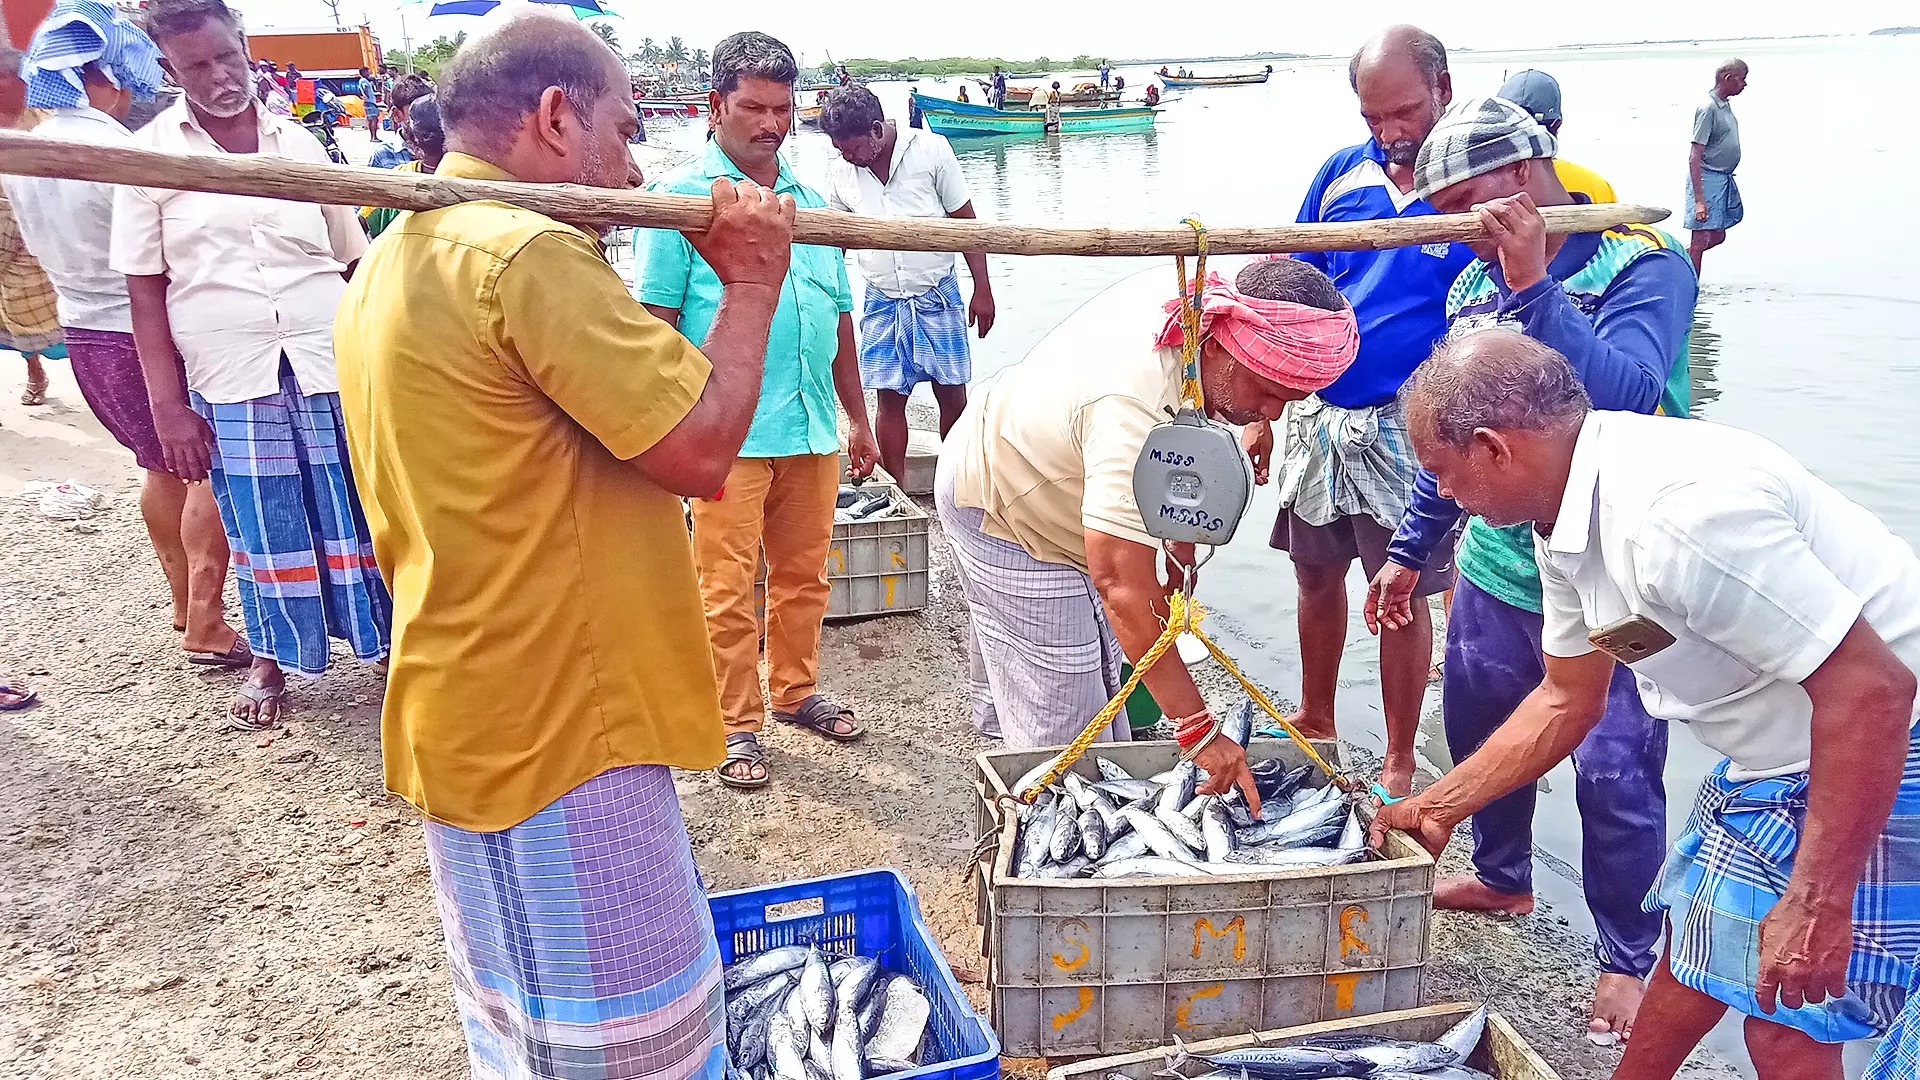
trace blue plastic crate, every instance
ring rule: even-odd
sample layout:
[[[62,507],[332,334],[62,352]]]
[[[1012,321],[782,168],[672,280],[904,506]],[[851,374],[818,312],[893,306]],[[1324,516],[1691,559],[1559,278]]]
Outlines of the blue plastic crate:
[[[929,931],[911,887],[902,875],[892,869],[871,870],[715,894],[708,897],[723,962],[786,945],[811,944],[831,954],[869,956],[919,984],[929,1003],[928,1035],[921,1068],[884,1075],[893,1080],[996,1080],[1000,1076],[998,1039],[988,1022],[974,1011]]]

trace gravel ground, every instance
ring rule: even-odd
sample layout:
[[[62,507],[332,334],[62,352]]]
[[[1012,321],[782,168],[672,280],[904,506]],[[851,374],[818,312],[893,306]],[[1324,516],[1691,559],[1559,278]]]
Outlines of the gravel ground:
[[[58,364],[51,405],[31,411],[14,404],[16,365],[0,397],[0,678],[22,675],[43,695],[39,707],[0,720],[0,897],[0,1074],[23,1077],[270,1077],[286,1075],[453,1078],[465,1072],[416,814],[380,787],[377,673],[346,658],[323,680],[295,685],[291,720],[271,735],[222,733],[215,724],[237,678],[187,667],[171,632],[162,584],[138,522],[135,472],[90,416]],[[727,792],[708,774],[682,774],[679,792],[709,887],[729,888],[878,865],[900,868],[914,884],[939,941],[957,969],[983,971],[966,868],[974,838],[973,755],[986,747],[968,728],[964,699],[963,607],[936,537],[932,602],[926,613],[829,627],[821,660],[826,690],[856,709],[872,733],[844,747],[783,729],[767,737],[774,787],[754,797]],[[1436,921],[1430,1000],[1490,997],[1568,1080],[1608,1076],[1617,1057],[1580,1037],[1593,972],[1587,946],[1547,911],[1503,921],[1441,915]],[[12,498],[24,480],[70,478],[102,488],[113,501],[81,530],[42,518],[32,501]],[[1707,1063],[1695,1075],[1733,1075]],[[968,987],[984,1009],[985,987]]]

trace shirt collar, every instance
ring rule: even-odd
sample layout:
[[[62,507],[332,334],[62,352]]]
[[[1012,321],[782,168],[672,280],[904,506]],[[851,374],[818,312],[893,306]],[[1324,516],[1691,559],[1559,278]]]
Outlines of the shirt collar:
[[[439,176],[492,181],[512,181],[516,179],[512,174],[488,161],[462,153],[449,151],[443,157],[435,175]]]
[[[702,161],[704,175],[709,179],[725,177],[738,181],[748,179],[720,146],[717,138],[708,139]],[[789,169],[787,161],[783,154],[776,154],[778,173],[774,189],[777,193],[788,191],[798,186]]]
[[[909,145],[916,136],[915,128],[900,128],[896,122],[895,129],[896,135],[894,148],[891,156],[889,178],[897,175],[900,169]]]
[[[50,111],[55,116],[106,124],[126,130],[124,125],[109,114],[88,105],[86,106],[56,108]]]
[[[179,111],[175,121],[182,130],[196,131],[210,140],[216,142],[200,123],[197,115],[184,95],[174,107]],[[257,99],[251,105],[256,121],[259,134],[265,136],[275,133],[276,118]]]
[[[1602,413],[1590,410],[1583,421],[1572,455],[1568,479],[1547,546],[1553,553],[1578,554],[1586,550],[1597,502],[1598,475],[1602,453],[1601,443],[1604,438]]]

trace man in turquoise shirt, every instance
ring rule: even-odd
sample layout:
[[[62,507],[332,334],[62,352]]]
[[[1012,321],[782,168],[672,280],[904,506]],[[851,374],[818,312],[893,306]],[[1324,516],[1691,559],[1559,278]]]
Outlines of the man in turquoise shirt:
[[[757,673],[760,633],[754,586],[763,551],[767,569],[765,620],[769,686],[774,718],[842,742],[864,734],[849,711],[818,693],[818,644],[830,592],[826,565],[840,480],[835,395],[851,422],[848,452],[856,475],[870,474],[879,453],[867,421],[850,313],[853,305],[843,251],[835,248],[796,244],[769,333],[761,395],[747,438],[721,492],[693,505],[694,545],[727,737],[728,758],[716,773],[723,783],[746,790],[770,782],[758,740],[765,707]],[[706,196],[717,178],[747,179],[792,197],[800,208],[824,208],[825,198],[796,180],[778,151],[792,128],[797,63],[788,47],[766,34],[748,31],[727,37],[713,50],[710,101],[715,130],[702,155],[651,184],[655,191]],[[703,339],[721,303],[722,285],[713,271],[678,232],[650,230],[639,241],[635,293],[642,303],[693,341]]]

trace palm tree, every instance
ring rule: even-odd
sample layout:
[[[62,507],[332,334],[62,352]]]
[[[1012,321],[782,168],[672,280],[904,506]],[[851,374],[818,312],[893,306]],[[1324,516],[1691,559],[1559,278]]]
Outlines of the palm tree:
[[[681,37],[674,36],[669,38],[661,57],[664,62],[671,64],[678,64],[686,62],[689,58],[689,52]]]
[[[689,61],[696,77],[703,81],[707,79],[710,59],[706,50],[700,49],[694,49],[691,54]]]
[[[617,33],[612,26],[605,22],[595,22],[590,25],[590,29],[618,56],[620,47]]]
[[[639,50],[636,55],[642,64],[652,64],[658,61],[659,55],[659,48],[651,37],[644,37]]]

